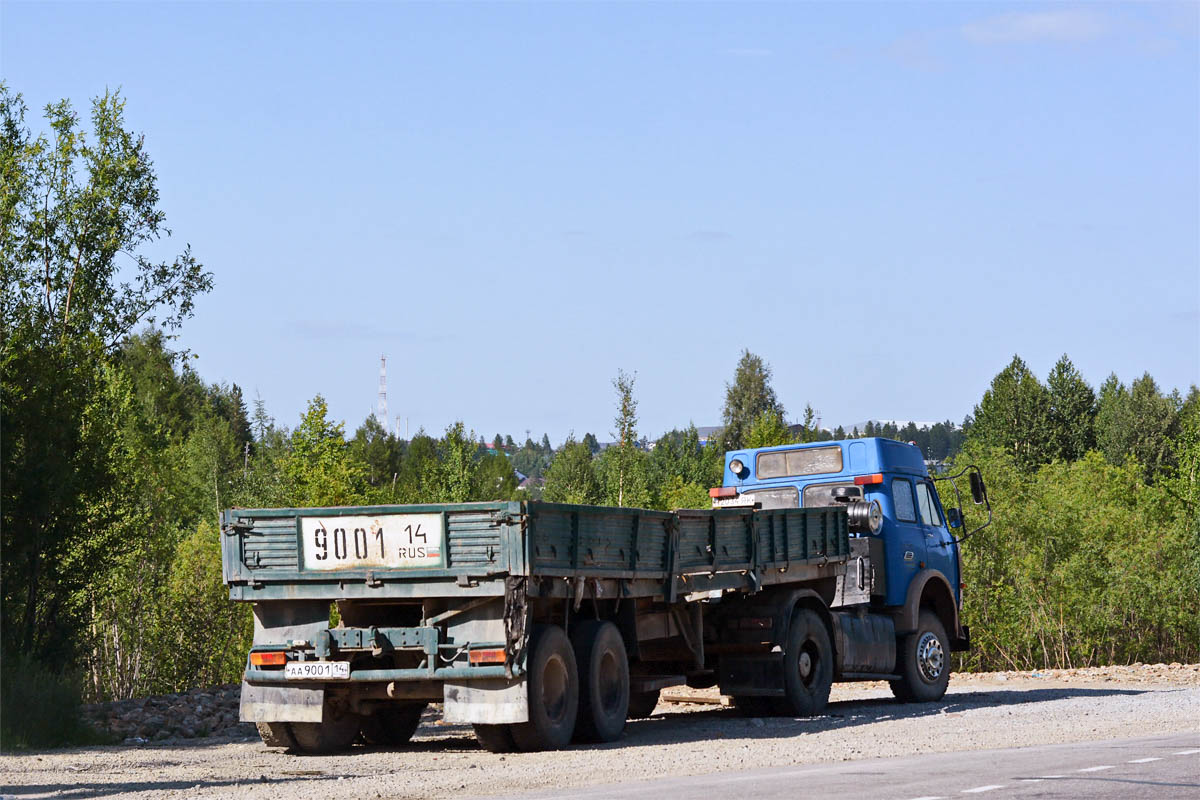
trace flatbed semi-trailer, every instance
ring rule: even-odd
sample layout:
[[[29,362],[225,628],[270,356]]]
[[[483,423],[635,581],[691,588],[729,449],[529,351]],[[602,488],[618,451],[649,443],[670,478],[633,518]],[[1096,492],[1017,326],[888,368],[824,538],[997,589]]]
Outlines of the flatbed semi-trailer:
[[[954,600],[922,591],[899,607],[886,608],[881,543],[886,504],[847,489],[832,504],[794,507],[714,489],[715,502],[729,507],[669,512],[522,501],[433,505],[226,510],[222,515],[223,570],[233,600],[254,603],[255,628],[242,688],[241,719],[257,723],[266,743],[309,753],[345,749],[358,737],[378,745],[407,742],[428,702],[441,702],[446,721],[472,724],[481,744],[491,751],[551,749],[575,741],[612,741],[620,736],[627,718],[649,715],[664,686],[718,686],[749,713],[816,714],[825,706],[832,680],[891,679],[918,699],[945,691],[944,674],[903,668],[906,618],[944,617],[924,647],[941,652],[966,643]]]

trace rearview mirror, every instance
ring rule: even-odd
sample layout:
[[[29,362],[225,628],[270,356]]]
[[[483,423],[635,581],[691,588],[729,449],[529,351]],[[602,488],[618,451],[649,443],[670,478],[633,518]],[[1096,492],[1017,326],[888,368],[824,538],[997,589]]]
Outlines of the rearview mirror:
[[[978,471],[972,471],[969,475],[970,488],[973,501],[976,505],[983,505],[986,499],[986,490],[982,476]]]
[[[951,529],[956,529],[962,527],[962,513],[960,509],[954,507],[946,508],[946,517],[948,525]]]

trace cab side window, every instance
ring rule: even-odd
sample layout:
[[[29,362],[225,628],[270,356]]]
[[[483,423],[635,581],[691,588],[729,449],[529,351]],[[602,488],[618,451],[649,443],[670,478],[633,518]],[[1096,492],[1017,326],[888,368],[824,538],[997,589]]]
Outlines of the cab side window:
[[[919,482],[916,487],[918,504],[922,521],[926,525],[936,527],[941,525],[941,519],[938,511],[937,506],[932,497],[929,485],[923,482]]]
[[[913,492],[912,485],[907,479],[895,478],[891,484],[894,508],[897,520],[904,522],[917,522],[916,509]]]

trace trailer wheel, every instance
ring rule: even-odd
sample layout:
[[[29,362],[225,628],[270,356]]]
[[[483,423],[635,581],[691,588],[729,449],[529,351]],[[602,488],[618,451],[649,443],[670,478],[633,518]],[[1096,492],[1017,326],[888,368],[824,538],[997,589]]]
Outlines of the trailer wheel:
[[[560,749],[568,744],[574,731],[578,711],[579,693],[578,674],[573,649],[563,629],[554,625],[544,625],[534,628],[528,659],[528,703],[529,721],[510,726],[513,738],[519,750],[528,751]]]
[[[811,716],[821,713],[827,705],[833,677],[833,652],[828,632],[819,615],[811,609],[797,608],[793,615],[784,654],[784,691],[790,709],[796,716]]]
[[[419,725],[422,714],[427,706],[425,701],[399,704],[382,709],[362,718],[360,733],[364,742],[369,745],[395,746],[404,744],[409,741]]]
[[[514,751],[516,747],[511,730],[511,725],[503,724],[473,724],[473,731],[478,742],[483,749],[493,753],[505,753]]]
[[[612,622],[593,620],[576,625],[571,638],[578,670],[579,706],[574,735],[575,740],[587,742],[611,742],[619,738],[625,727],[630,695],[630,683],[628,661],[623,640],[619,631]]]
[[[653,713],[658,704],[661,693],[658,689],[647,692],[630,693],[627,714],[629,719],[641,719],[650,717]]]
[[[900,680],[890,682],[891,691],[899,700],[907,702],[930,702],[940,700],[944,695],[948,685],[950,671],[948,639],[942,622],[934,612],[923,608],[919,613],[917,630],[901,639],[899,646],[897,670],[901,676]]]
[[[326,754],[346,750],[353,744],[359,732],[362,719],[359,715],[337,709],[326,704],[324,711],[324,719],[321,723],[294,722],[288,723],[295,742],[294,751],[305,754]]]
[[[264,745],[270,747],[296,748],[296,743],[287,722],[258,722],[256,726]]]

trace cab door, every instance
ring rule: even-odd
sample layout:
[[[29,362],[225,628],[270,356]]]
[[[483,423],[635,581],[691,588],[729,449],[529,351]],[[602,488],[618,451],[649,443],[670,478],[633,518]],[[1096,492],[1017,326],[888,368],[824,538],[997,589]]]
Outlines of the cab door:
[[[915,485],[918,513],[926,546],[926,557],[927,566],[940,572],[945,576],[952,586],[957,587],[959,580],[957,565],[949,531],[945,525],[937,494],[932,482],[925,480],[917,480]]]
[[[913,577],[927,558],[927,548],[925,530],[920,518],[913,480],[903,476],[894,476],[888,482],[892,513],[888,522],[893,532],[886,537],[888,579],[886,601],[888,605],[904,605],[908,588]]]

